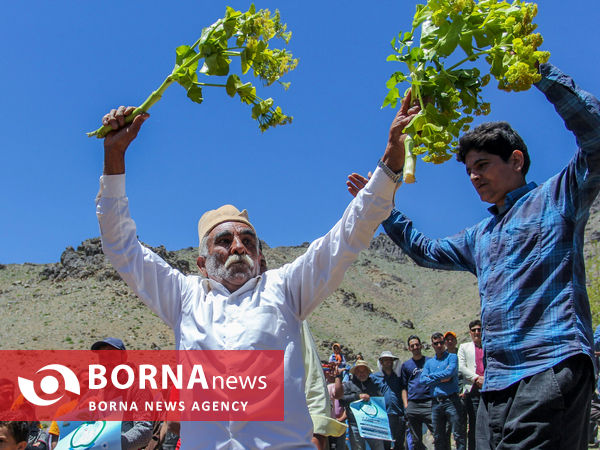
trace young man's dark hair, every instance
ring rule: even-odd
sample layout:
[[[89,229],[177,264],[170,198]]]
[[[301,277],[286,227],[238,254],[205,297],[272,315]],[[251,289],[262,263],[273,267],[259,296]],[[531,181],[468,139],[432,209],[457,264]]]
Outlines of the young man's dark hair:
[[[419,344],[420,344],[421,342],[420,338],[416,335],[410,335],[407,340],[407,345],[409,345],[411,340],[415,340],[414,339],[418,340]]]
[[[530,164],[530,159],[527,148],[523,140],[517,132],[506,122],[488,122],[478,126],[471,131],[463,135],[459,140],[459,145],[457,149],[457,161],[465,163],[466,154],[473,150],[477,152],[484,151],[491,154],[498,155],[504,162],[508,161],[514,150],[519,150],[523,153],[524,159],[522,170],[523,178],[527,174]]]
[[[468,326],[470,330],[475,326],[477,325],[481,327],[482,325],[480,320],[478,319],[471,321]]]
[[[444,335],[443,334],[439,332],[436,332],[431,335],[431,340],[438,339],[444,339]]]
[[[30,427],[29,422],[25,421],[0,421],[0,427],[6,427],[6,428],[12,436],[17,444],[21,442],[27,442]]]

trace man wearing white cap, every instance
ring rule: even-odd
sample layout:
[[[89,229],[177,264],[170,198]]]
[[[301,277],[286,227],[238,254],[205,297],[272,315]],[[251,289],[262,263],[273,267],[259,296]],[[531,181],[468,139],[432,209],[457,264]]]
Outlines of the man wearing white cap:
[[[285,397],[284,422],[181,422],[181,437],[184,448],[311,448],[312,426],[304,395],[304,370],[300,334],[301,322],[329,295],[339,286],[345,272],[360,251],[368,246],[376,228],[390,214],[395,188],[404,162],[403,129],[418,111],[418,107],[409,108],[408,99],[403,104],[391,127],[386,150],[368,186],[350,203],[339,222],[324,236],[312,243],[304,254],[291,263],[259,275],[260,259],[257,234],[246,212],[229,205],[204,214],[198,224],[200,251],[197,263],[203,277],[185,276],[165,263],[162,259],[138,242],[136,227],[129,214],[128,201],[125,195],[125,152],[148,116],[144,112],[127,125],[124,119],[134,108],[120,107],[103,117],[103,123],[112,126],[113,130],[104,140],[105,155],[104,174],[101,178],[97,209],[105,254],[136,294],[174,330],[177,349],[228,350],[284,350],[284,393]]]
[[[378,366],[380,371],[372,374],[371,378],[384,396],[390,429],[393,440],[393,444],[392,449],[404,449],[404,438],[406,431],[406,427],[404,409],[402,403],[402,386],[400,377],[397,375],[399,362],[399,358],[388,351],[383,351],[378,360]],[[391,448],[387,444],[385,448]]]

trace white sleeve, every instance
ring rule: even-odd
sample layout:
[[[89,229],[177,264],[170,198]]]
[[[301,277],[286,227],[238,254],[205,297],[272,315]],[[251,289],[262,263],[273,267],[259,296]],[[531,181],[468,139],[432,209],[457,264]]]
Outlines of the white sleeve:
[[[329,295],[340,285],[347,269],[356,259],[359,252],[367,248],[378,226],[391,213],[396,184],[378,166],[371,179],[352,201],[346,209],[342,217],[326,235],[312,242],[307,251],[293,262],[284,267],[284,275],[287,285],[286,299],[291,300],[291,306],[302,321]]]
[[[125,194],[125,175],[103,175],[100,179],[100,190],[96,199],[96,211],[100,227],[103,250],[105,255],[126,283],[131,287],[138,297],[152,309],[165,323],[171,327],[178,321],[181,312],[182,298],[185,288],[185,276],[167,264],[163,259],[147,248],[141,245],[137,239],[136,226],[129,213],[128,200]]]
[[[467,360],[468,356],[467,354],[468,350],[467,348],[467,344],[461,344],[459,347],[458,352],[459,372],[469,383],[473,383],[477,377],[476,373],[473,369],[469,367]]]

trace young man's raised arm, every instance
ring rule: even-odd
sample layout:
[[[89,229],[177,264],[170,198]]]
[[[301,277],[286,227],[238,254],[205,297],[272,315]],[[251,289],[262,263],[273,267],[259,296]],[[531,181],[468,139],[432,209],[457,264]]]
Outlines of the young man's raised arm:
[[[574,219],[579,219],[581,213],[585,214],[600,190],[600,103],[596,97],[589,93],[580,89],[570,77],[551,64],[542,64],[539,69],[543,79],[535,85],[554,106],[557,112],[564,121],[566,128],[573,132],[578,146],[577,152],[565,170],[560,173],[556,181],[557,187],[552,194],[555,200],[564,213]]]

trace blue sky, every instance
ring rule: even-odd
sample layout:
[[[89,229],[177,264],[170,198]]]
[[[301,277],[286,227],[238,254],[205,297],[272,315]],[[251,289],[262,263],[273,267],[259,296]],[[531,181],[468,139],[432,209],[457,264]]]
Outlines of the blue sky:
[[[350,199],[344,184],[347,173],[372,170],[386,145],[387,129],[396,111],[379,108],[386,93],[385,81],[398,66],[386,61],[392,37],[409,28],[417,1],[397,0],[327,2],[307,0],[300,2],[257,1],[257,8],[279,9],[293,36],[289,47],[300,60],[298,68],[286,78],[293,83],[287,93],[275,86],[267,91],[294,119],[294,124],[260,133],[245,107],[219,90],[205,91],[205,103],[199,106],[186,99],[184,89],[172,85],[152,113],[127,155],[128,196],[141,240],[174,249],[197,245],[196,222],[203,212],[229,202],[247,210],[261,238],[271,246],[300,244],[322,235],[336,222]],[[85,132],[96,128],[103,113],[121,104],[140,104],[172,69],[175,47],[195,41],[202,29],[224,14],[225,5],[247,10],[249,1],[141,1],[119,2],[36,0],[4,3],[0,23],[0,51],[4,68],[0,73],[3,171],[0,180],[0,263],[57,262],[64,248],[99,234],[93,205],[103,161],[102,141],[85,137]],[[453,160],[440,166],[418,163],[416,185],[403,185],[395,196],[398,207],[412,217],[417,227],[434,238],[453,234],[488,214],[465,175],[464,166]],[[600,95],[598,52],[600,13],[596,0],[542,1],[536,21],[545,40],[543,48],[553,52],[550,61],[574,77],[581,87]],[[522,135],[533,157],[529,180],[540,182],[562,169],[575,150],[575,140],[538,90],[509,95],[490,86],[483,95],[492,102],[492,114],[484,120],[507,120]]]

